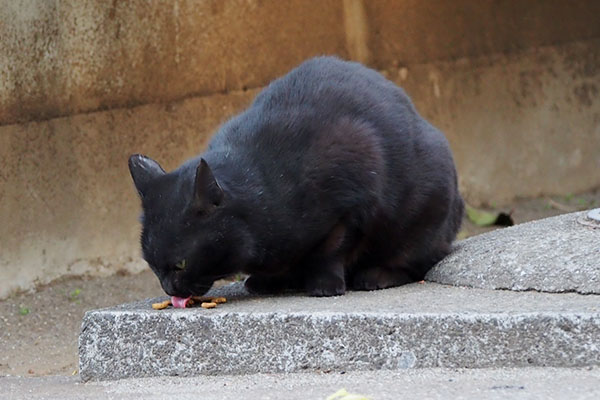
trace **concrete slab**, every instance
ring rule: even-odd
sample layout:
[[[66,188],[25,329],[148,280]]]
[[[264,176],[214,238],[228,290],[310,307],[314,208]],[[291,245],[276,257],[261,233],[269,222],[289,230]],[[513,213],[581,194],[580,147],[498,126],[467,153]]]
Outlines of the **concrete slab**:
[[[239,283],[220,288],[212,294],[226,296],[230,301],[216,309],[152,310],[150,304],[156,299],[85,313],[79,344],[81,378],[85,381],[164,375],[236,374],[330,370],[390,370],[435,367],[468,368],[541,366],[567,367],[600,365],[600,297],[572,294],[522,293],[459,288],[430,283],[418,284],[372,292],[352,292],[337,298],[313,298],[297,295],[273,297],[251,297]]]
[[[532,290],[547,292],[575,292],[587,294],[600,294],[600,224],[587,217],[589,211],[573,213],[531,222],[469,238],[458,243],[454,252],[440,263],[428,273],[427,279],[439,283],[491,289]]]
[[[563,368],[465,369],[458,370],[438,369],[423,369],[392,371],[359,371],[343,373],[335,372],[326,373],[322,372],[283,374],[253,374],[242,376],[203,376],[191,378],[167,377],[128,379],[119,381],[80,383],[78,377],[0,378],[0,397],[13,400],[62,399],[68,400],[79,399],[93,400],[100,399],[172,399],[237,400],[242,399],[253,400],[284,399],[288,400],[325,399],[343,387],[350,393],[360,394],[371,400],[424,399],[462,399],[466,400],[495,399],[600,399],[600,367],[580,369]]]

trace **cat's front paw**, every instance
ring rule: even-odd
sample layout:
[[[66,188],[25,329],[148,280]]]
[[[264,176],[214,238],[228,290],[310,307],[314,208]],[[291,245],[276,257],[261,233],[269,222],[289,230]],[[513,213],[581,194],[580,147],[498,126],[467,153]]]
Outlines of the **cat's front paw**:
[[[346,287],[344,280],[339,278],[333,279],[315,279],[310,281],[306,283],[306,291],[310,296],[321,297],[337,296],[345,294]]]

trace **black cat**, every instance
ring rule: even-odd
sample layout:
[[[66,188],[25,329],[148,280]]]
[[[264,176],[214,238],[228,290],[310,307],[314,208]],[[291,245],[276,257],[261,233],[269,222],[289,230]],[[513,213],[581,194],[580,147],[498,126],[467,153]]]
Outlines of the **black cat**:
[[[129,168],[142,201],[143,210],[141,243],[144,257],[158,277],[166,294],[181,297],[204,294],[216,279],[240,272],[250,274],[245,284],[250,291],[263,293],[290,289],[302,289],[315,296],[342,295],[347,289],[370,290],[400,285],[422,279],[427,271],[447,254],[459,228],[463,212],[463,202],[457,188],[457,177],[449,145],[443,134],[420,116],[404,91],[375,71],[353,62],[345,62],[333,57],[318,57],[305,62],[264,89],[249,108],[222,126],[203,154],[186,162],[173,172],[167,173],[155,161],[140,155],[130,156]]]

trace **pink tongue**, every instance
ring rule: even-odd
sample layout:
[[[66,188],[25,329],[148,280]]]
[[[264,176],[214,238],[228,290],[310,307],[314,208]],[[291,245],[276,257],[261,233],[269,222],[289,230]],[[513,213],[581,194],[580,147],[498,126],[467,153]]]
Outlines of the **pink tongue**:
[[[190,296],[186,298],[182,298],[174,296],[172,296],[171,301],[174,308],[185,308],[191,297],[192,296]]]

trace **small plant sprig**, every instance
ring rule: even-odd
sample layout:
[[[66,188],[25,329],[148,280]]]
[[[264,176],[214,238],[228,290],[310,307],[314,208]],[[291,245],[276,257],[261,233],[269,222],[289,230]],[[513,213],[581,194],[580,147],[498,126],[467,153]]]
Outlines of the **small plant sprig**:
[[[76,288],[69,293],[69,300],[73,302],[80,302],[79,296],[81,293],[81,289],[77,288]]]

